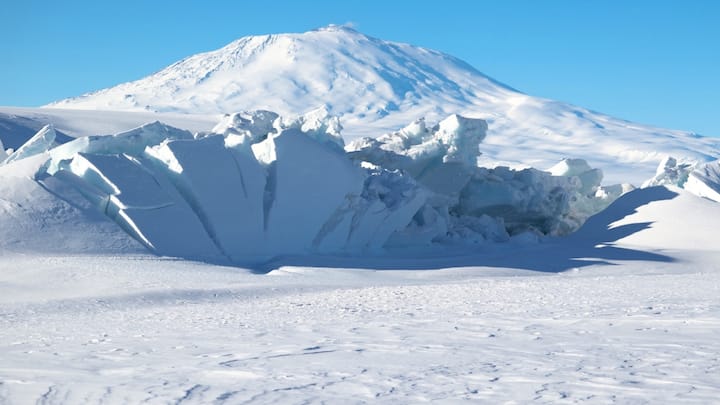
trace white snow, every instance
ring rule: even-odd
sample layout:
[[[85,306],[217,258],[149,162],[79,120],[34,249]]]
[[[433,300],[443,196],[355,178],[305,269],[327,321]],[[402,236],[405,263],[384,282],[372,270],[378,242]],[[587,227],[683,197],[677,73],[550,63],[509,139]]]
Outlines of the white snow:
[[[720,396],[720,254],[716,234],[720,224],[720,144],[717,139],[632,124],[568,105],[527,96],[491,80],[455,58],[433,51],[367,37],[347,27],[333,26],[307,33],[243,38],[220,50],[187,58],[148,78],[54,104],[72,110],[0,108],[0,250],[0,403],[456,403],[715,403]]]
[[[720,259],[713,236],[719,220],[718,205],[676,189],[652,188],[631,192],[611,206],[606,217],[590,224],[590,232],[573,240],[448,253],[435,259],[421,252],[379,259],[365,258],[287,258],[270,265],[268,274],[253,274],[246,270],[142,256],[1,255],[0,259],[0,381],[0,396],[9,403],[144,402],[234,403],[303,402],[530,402],[713,403],[720,394],[719,353],[720,311]],[[698,237],[685,245],[676,243],[688,234]],[[682,212],[676,223],[665,223]]]
[[[434,123],[453,114],[486,120],[490,127],[480,163],[484,167],[505,166],[520,169],[530,167],[547,168],[566,158],[581,158],[603,171],[608,182],[640,184],[650,176],[661,158],[668,155],[684,160],[705,162],[717,159],[720,149],[718,140],[691,133],[643,126],[563,103],[523,94],[486,76],[462,61],[441,52],[369,37],[352,29],[332,27],[299,34],[280,34],[241,38],[220,49],[188,57],[148,77],[111,88],[54,103],[50,107],[21,114],[52,116],[56,127],[69,134],[78,133],[98,121],[97,116],[80,110],[130,110],[146,118],[122,127],[93,133],[114,133],[154,120],[196,131],[208,131],[221,115],[260,109],[274,111],[285,117],[300,115],[313,109],[326,110],[339,117],[347,140],[395,131],[422,116]],[[113,118],[97,123],[107,126],[115,120],[132,121],[134,114],[101,113]],[[73,117],[92,117],[81,123]],[[79,110],[60,111],[55,108]]]

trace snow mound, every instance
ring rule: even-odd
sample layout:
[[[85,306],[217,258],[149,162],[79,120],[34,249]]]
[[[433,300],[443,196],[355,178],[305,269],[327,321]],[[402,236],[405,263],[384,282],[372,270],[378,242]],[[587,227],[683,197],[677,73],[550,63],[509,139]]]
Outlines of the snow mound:
[[[439,243],[469,243],[502,242],[529,232],[538,235],[565,235],[579,228],[586,218],[602,209],[626,190],[621,186],[601,187],[602,172],[591,168],[584,160],[565,160],[548,172],[533,169],[515,170],[506,167],[482,168],[476,164],[488,126],[484,120],[452,115],[431,127],[420,119],[398,131],[375,138],[362,138],[344,148],[339,121],[324,108],[287,120],[270,111],[253,111],[226,115],[211,133],[191,133],[157,122],[115,135],[84,137],[53,147],[51,126],[46,128],[17,151],[17,159],[8,161],[6,170],[27,160],[36,181],[50,181],[63,185],[57,197],[82,196],[86,204],[105,216],[155,254],[234,263],[255,263],[285,254],[360,254]]]
[[[599,244],[613,246],[649,248],[658,251],[674,251],[683,250],[717,252],[717,242],[716,231],[720,225],[720,204],[698,197],[687,191],[669,184],[668,186],[653,186],[631,191],[619,198],[603,211],[590,218],[577,233],[571,236],[570,240],[588,238]]]

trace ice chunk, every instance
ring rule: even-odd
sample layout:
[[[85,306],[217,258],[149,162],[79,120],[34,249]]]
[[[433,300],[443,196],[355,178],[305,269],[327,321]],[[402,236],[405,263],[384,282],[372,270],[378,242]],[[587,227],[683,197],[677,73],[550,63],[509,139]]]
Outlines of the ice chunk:
[[[479,145],[484,139],[486,135],[488,127],[486,121],[479,119],[472,119],[453,114],[438,124],[434,135],[447,149],[443,158],[444,163],[452,162],[456,162],[471,166],[476,166],[479,154]]]
[[[549,173],[533,169],[516,171],[502,166],[492,169],[478,168],[469,183],[462,191],[457,206],[451,208],[458,216],[478,217],[484,215],[502,219],[511,235],[530,230],[538,231],[544,234],[562,235],[576,230],[586,219],[611,202],[599,199],[585,194],[584,186],[577,176],[554,176]]]
[[[447,236],[439,239],[439,241],[444,242],[450,241],[454,243],[469,244],[475,244],[489,242],[507,242],[510,238],[503,219],[498,217],[493,217],[484,214],[479,216],[453,216],[450,221]],[[534,232],[525,232],[529,234]]]
[[[593,170],[586,161],[582,159],[564,159],[558,163],[548,170],[552,175],[557,176],[577,176],[588,171]]]
[[[195,214],[166,179],[151,172],[142,162],[126,155],[106,155],[79,153],[61,168],[58,178],[73,183],[83,182],[84,186],[77,187],[79,191],[100,210],[117,223],[127,232],[157,254],[199,258],[207,258],[218,259],[221,255],[206,233]]]
[[[717,202],[720,202],[720,160],[700,165],[690,173],[684,187],[688,191],[699,196],[704,197]]]
[[[32,137],[19,148],[5,158],[3,164],[5,164],[32,156],[37,154],[44,153],[57,146],[56,139],[56,131],[52,125],[46,125],[41,129]],[[0,144],[0,149],[2,149],[2,144]],[[3,150],[2,154],[6,153]]]
[[[214,129],[222,134],[195,135],[156,122],[119,135],[83,138],[50,150],[50,162],[41,166],[39,177],[50,175],[79,191],[89,202],[156,253],[186,257],[227,258],[236,263],[257,262],[275,255],[315,253],[361,253],[389,247],[442,243],[477,243],[506,241],[518,233],[564,235],[576,229],[588,218],[627,190],[624,185],[601,187],[602,172],[590,167],[584,160],[567,159],[546,172],[533,169],[515,170],[505,167],[479,168],[476,164],[487,129],[486,122],[454,115],[429,128],[423,119],[414,122],[401,130],[375,139],[363,139],[343,149],[339,122],[321,108],[287,123],[268,111],[232,114]],[[709,167],[702,178],[704,185],[713,183],[714,173]]]
[[[345,144],[341,134],[342,128],[338,117],[331,116],[326,106],[322,106],[290,121],[282,123],[278,131],[285,129],[296,129],[303,132],[308,136],[320,142],[343,148]]]
[[[684,162],[680,163],[675,158],[668,156],[661,161],[654,177],[643,184],[643,188],[664,185],[670,185],[682,188],[696,195],[716,201],[720,201],[720,161],[716,161],[708,163]]]
[[[427,127],[423,119],[417,120],[399,131],[381,136],[376,139],[362,138],[350,144],[346,149],[354,159],[370,162],[387,169],[399,169],[407,171],[421,183],[433,191],[443,194],[456,194],[464,187],[476,165],[479,154],[479,143],[485,138],[488,124],[483,120],[466,118],[458,115],[452,115],[431,128]]]
[[[578,177],[582,185],[580,192],[584,195],[588,195],[595,194],[602,181],[603,175],[602,171],[599,169],[593,169],[584,159],[565,159],[560,162],[548,170],[552,175],[569,177],[574,176]]]
[[[269,133],[273,133],[277,132],[276,128],[279,115],[273,112],[262,110],[241,112],[226,115],[212,130],[213,133],[223,135],[227,138],[226,143],[228,146],[249,145],[259,142],[265,139]]]
[[[688,178],[689,174],[694,168],[696,164],[694,163],[685,162],[679,163],[674,157],[667,156],[662,159],[657,168],[655,176],[651,179],[643,183],[642,188],[664,185],[671,185],[679,187],[683,187]]]
[[[321,230],[330,231],[323,226],[348,199],[361,194],[363,187],[364,177],[361,169],[353,164],[343,152],[308,136],[296,129],[287,129],[275,136],[271,136],[264,142],[267,149],[272,149],[276,158],[270,170],[269,186],[266,197],[269,204],[266,225],[268,241],[277,252],[290,253],[305,253],[311,251],[315,241],[324,239]]]
[[[479,145],[486,136],[487,124],[484,120],[467,118],[457,115],[452,115],[431,128],[427,127],[424,119],[417,120],[399,131],[381,136],[374,140],[367,138],[359,139],[348,146],[347,150],[362,159],[382,166],[391,169],[397,168],[410,171],[414,175],[419,174],[428,162],[439,160],[443,162],[457,162],[473,167],[477,165],[477,158],[480,154]]]
[[[612,201],[621,196],[635,189],[634,185],[627,183],[626,183],[612,185],[599,187],[595,194],[595,197],[602,200],[608,200]]]
[[[79,138],[55,148],[50,152],[51,158],[47,170],[50,175],[54,174],[63,160],[72,158],[78,152],[97,154],[126,154],[132,156],[140,156],[147,146],[157,145],[165,140],[182,139],[193,139],[193,135],[188,131],[175,128],[158,122],[154,122],[129,131],[114,135],[102,136],[91,136]]]
[[[491,169],[478,168],[476,163],[480,152],[478,144],[484,139],[487,129],[486,121],[453,115],[429,128],[423,119],[417,120],[399,131],[381,136],[376,139],[364,138],[354,142],[347,147],[349,155],[358,161],[366,161],[387,169],[399,169],[406,172],[433,193],[431,206],[422,209],[408,226],[413,229],[408,233],[424,238],[434,234],[433,238],[467,238],[475,240],[505,240],[508,236],[506,231],[497,231],[504,226],[511,233],[523,232],[528,229],[551,234],[565,234],[577,229],[586,218],[611,202],[615,195],[606,193],[605,198],[596,198],[602,179],[602,172],[589,166],[586,161],[578,159],[566,159],[551,169],[552,174],[533,169],[518,171],[503,167]]]
[[[6,159],[8,155],[5,149],[1,139],[0,140],[0,165]]]
[[[347,239],[348,249],[362,251],[378,250],[384,246],[395,233],[403,231],[426,202],[428,193],[411,178],[398,171],[390,171],[378,168],[368,169],[368,175],[363,188],[362,197],[356,205],[353,215],[351,229]],[[425,240],[420,241],[417,237],[408,244],[424,244]]]
[[[153,158],[166,173],[180,193],[198,215],[209,235],[227,256],[235,262],[246,260],[259,253],[265,242],[262,237],[264,229],[263,218],[263,194],[265,187],[265,172],[255,159],[244,153],[235,154],[225,147],[223,137],[219,136],[212,136],[197,140],[170,141],[146,150],[147,155]]]

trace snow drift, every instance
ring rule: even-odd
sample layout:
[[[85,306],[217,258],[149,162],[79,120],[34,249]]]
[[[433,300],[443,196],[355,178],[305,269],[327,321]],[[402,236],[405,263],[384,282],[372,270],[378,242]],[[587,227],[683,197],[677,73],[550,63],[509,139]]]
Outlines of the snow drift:
[[[211,132],[194,134],[156,122],[117,135],[83,137],[57,146],[52,127],[46,127],[6,159],[4,169],[29,161],[36,165],[35,182],[63,184],[55,193],[65,200],[79,194],[94,208],[151,251],[163,255],[246,263],[258,262],[281,254],[356,254],[377,252],[382,248],[426,245],[432,243],[467,243],[502,242],[519,233],[562,235],[572,232],[623,192],[621,186],[601,187],[602,173],[582,160],[564,160],[549,172],[531,169],[517,171],[506,167],[480,168],[476,164],[487,129],[486,121],[453,115],[430,127],[421,119],[398,131],[375,138],[363,138],[345,146],[338,119],[322,108],[291,120],[265,110],[227,115]]]

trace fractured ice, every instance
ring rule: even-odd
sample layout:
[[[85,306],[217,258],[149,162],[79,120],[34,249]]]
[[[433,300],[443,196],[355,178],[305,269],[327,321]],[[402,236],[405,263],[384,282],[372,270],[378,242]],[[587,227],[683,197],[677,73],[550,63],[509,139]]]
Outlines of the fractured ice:
[[[602,172],[577,159],[566,159],[547,172],[535,169],[513,170],[505,167],[483,168],[476,164],[488,125],[482,120],[453,115],[431,127],[421,119],[400,130],[374,139],[362,138],[345,147],[339,121],[322,108],[288,121],[269,110],[229,114],[209,133],[194,134],[155,122],[121,134],[80,138],[59,146],[53,143],[52,128],[48,126],[5,160],[9,162],[45,152],[48,157],[37,177],[51,176],[70,185],[129,234],[159,255],[224,260],[240,263],[262,261],[279,254],[360,254],[392,247],[438,243],[477,243],[506,241],[515,234],[560,235],[575,231],[588,217],[602,209],[629,188],[622,186],[601,187]]]
[[[644,183],[643,187],[663,185],[670,185],[679,187],[696,195],[718,202],[720,202],[720,160],[705,163],[693,162],[678,162],[674,157],[666,157],[661,161],[653,178]]]

